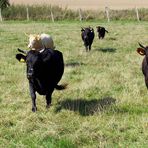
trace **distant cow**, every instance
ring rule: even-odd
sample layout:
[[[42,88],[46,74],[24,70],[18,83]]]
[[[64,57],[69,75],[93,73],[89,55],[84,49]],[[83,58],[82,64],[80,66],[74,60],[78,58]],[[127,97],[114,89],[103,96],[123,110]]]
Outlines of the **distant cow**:
[[[86,49],[87,52],[88,50],[89,48],[89,52],[91,50],[91,46],[93,42],[95,34],[94,33],[94,29],[90,27],[86,28],[82,28],[81,31],[81,36],[84,43],[84,45]]]
[[[105,36],[105,32],[109,33],[108,32],[104,27],[99,26],[95,27],[97,28],[98,36],[99,39],[103,39]]]
[[[51,97],[53,92],[55,88],[58,90],[60,90],[65,89],[66,85],[58,85],[58,83],[61,79],[64,71],[64,65],[63,56],[61,52],[57,50],[47,49],[45,49],[40,52],[39,52],[35,50],[31,50],[27,52],[24,51],[20,49],[18,49],[18,51],[24,53],[22,54],[16,54],[16,59],[20,61],[24,60],[26,62],[27,68],[27,77],[29,81],[30,90],[30,94],[32,99],[32,110],[34,113],[37,109],[36,104],[36,92],[37,92],[41,95],[46,95],[46,100],[47,108],[50,107],[51,103]]]
[[[45,48],[46,48],[54,49],[55,47],[54,48],[54,43],[52,37],[50,35],[46,34],[42,33],[44,34],[38,35],[40,34],[32,34],[28,35],[29,39],[28,49],[29,47],[30,49],[39,51]]]
[[[145,78],[145,82],[147,89],[148,87],[148,46],[145,47],[139,43],[140,47],[141,48],[137,48],[137,52],[141,55],[145,57],[144,58],[142,64],[142,71]]]

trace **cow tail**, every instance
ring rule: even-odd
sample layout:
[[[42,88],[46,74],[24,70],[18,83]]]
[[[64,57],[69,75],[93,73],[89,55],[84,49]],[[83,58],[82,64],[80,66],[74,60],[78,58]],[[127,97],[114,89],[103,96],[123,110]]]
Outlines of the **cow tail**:
[[[64,85],[57,85],[54,87],[58,90],[62,90],[67,88],[67,84],[62,84]]]
[[[108,33],[109,33],[106,29],[105,31]]]

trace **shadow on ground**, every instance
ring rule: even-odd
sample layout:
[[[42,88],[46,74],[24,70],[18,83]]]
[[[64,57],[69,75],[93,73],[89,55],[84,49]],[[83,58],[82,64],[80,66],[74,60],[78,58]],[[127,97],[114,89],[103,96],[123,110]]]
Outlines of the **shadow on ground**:
[[[65,66],[68,67],[74,67],[84,65],[86,64],[79,62],[68,62],[70,63],[66,63]]]
[[[55,112],[57,113],[61,111],[63,109],[69,110],[71,111],[78,112],[81,114],[79,115],[85,116],[92,115],[97,112],[99,112],[105,110],[110,106],[114,104],[115,104],[116,99],[109,97],[104,97],[106,98],[96,99],[87,100],[85,99],[67,99],[63,101],[58,102],[58,104],[56,106]]]
[[[96,49],[97,51],[108,52],[116,52],[117,49],[115,48],[110,48],[106,47],[108,48],[102,48]]]

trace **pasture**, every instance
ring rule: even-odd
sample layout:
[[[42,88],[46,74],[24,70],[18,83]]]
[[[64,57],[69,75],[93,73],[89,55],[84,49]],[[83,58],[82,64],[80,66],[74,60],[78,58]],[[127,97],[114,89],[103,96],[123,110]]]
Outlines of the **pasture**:
[[[0,75],[0,147],[15,148],[28,148],[32,147],[47,148],[71,148],[124,147],[139,147],[146,148],[148,144],[148,92],[144,83],[144,78],[141,69],[141,65],[143,57],[137,54],[136,50],[140,41],[144,45],[148,44],[147,40],[148,22],[139,22],[113,21],[109,23],[96,21],[94,22],[57,22],[53,23],[46,21],[47,22],[8,21],[0,22],[0,63],[1,61]],[[32,114],[31,107],[31,99],[29,92],[28,82],[26,76],[26,68],[25,64],[19,62],[14,58],[18,48],[27,49],[28,38],[23,33],[47,33],[52,35],[57,49],[63,52],[65,64],[65,71],[62,79],[59,83],[68,83],[68,88],[63,91],[54,91],[52,98],[52,105],[50,109],[45,109],[45,97],[37,95],[37,101],[38,111]],[[81,28],[89,25],[95,29],[95,39],[90,52],[86,52],[80,36]],[[96,26],[102,25],[109,31],[104,40],[99,40],[96,33]]]

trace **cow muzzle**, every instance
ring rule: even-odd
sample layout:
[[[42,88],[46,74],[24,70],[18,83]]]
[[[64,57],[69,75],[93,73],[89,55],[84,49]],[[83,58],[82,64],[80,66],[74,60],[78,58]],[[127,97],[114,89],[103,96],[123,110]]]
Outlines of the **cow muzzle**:
[[[30,79],[33,77],[34,73],[34,72],[33,68],[32,68],[28,70],[27,74],[27,78]]]

